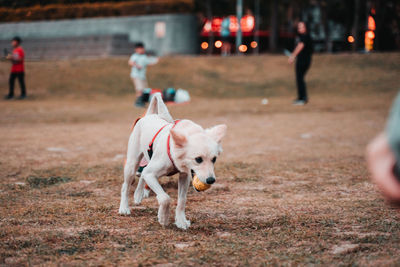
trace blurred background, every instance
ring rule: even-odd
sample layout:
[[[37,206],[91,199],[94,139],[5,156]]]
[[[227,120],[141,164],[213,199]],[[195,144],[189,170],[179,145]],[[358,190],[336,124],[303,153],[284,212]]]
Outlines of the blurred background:
[[[392,51],[400,49],[400,1],[396,0],[385,1],[381,0],[297,0],[236,0],[132,0],[128,1],[118,0],[24,0],[18,1],[0,0],[0,48],[8,48],[10,39],[17,33],[23,40],[28,59],[55,58],[91,56],[127,55],[131,53],[136,42],[143,41],[148,49],[160,56],[178,54],[248,54],[272,52],[277,53],[293,49],[295,40],[295,25],[300,19],[308,23],[315,51],[332,53],[347,51],[369,52],[374,51]]]
[[[400,87],[400,0],[134,0],[130,1],[94,0],[0,0],[0,53],[11,51],[11,39],[19,34],[26,57],[27,99],[0,101],[0,266],[94,266],[281,266],[400,266],[400,214],[385,203],[377,188],[370,182],[365,160],[365,148],[372,138],[385,128],[389,108]],[[135,108],[135,89],[130,78],[131,69],[128,60],[137,42],[143,42],[147,52],[161,57],[157,64],[148,68],[147,76],[151,89],[185,89],[191,94],[191,104],[172,104],[167,106],[174,118],[188,118],[205,127],[223,123],[228,125],[228,133],[223,142],[224,151],[216,166],[218,181],[209,191],[198,194],[190,189],[186,214],[193,223],[189,231],[179,231],[174,227],[161,227],[157,221],[157,198],[144,199],[144,206],[133,206],[131,216],[117,216],[124,160],[132,122],[143,114],[143,108]],[[308,24],[316,53],[306,77],[310,102],[301,107],[290,104],[296,95],[295,66],[289,64],[287,56],[296,42],[296,23],[301,20]],[[0,59],[0,88],[4,96],[8,91],[11,62]],[[162,178],[161,183],[173,200],[177,197],[177,177]],[[15,97],[21,92],[16,84]]]

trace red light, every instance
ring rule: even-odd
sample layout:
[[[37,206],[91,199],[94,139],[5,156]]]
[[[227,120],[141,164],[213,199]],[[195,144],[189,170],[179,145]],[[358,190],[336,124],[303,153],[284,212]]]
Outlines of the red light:
[[[349,43],[354,43],[355,40],[353,36],[350,35],[350,37],[349,35],[347,39]]]
[[[254,16],[248,15],[247,15],[241,18],[241,31],[244,32],[251,32],[254,28],[255,23],[255,19]],[[229,27],[231,32],[237,32],[238,30],[238,26],[237,17],[235,16],[229,16],[230,20],[230,25]]]
[[[220,32],[221,30],[221,28],[222,18],[216,17],[217,18],[213,18],[212,21],[212,31],[215,32]]]
[[[211,22],[207,20],[203,27],[203,32],[207,32],[207,33],[211,31],[212,27]]]
[[[245,15],[241,20],[241,28],[243,32],[251,32],[254,28],[255,23],[255,19],[254,16],[249,15]]]
[[[215,45],[216,48],[221,48],[223,43],[221,42],[223,41],[217,40],[214,45]]]
[[[202,32],[204,33],[208,33],[211,31],[216,32],[220,32],[221,30],[221,26],[223,18],[221,17],[216,17],[211,20],[206,20],[206,22],[203,27]],[[242,32],[249,32],[253,31],[255,24],[255,20],[254,16],[250,15],[245,15],[247,16],[243,16],[240,23]],[[237,32],[238,30],[238,24],[236,16],[229,16],[230,22],[229,28],[231,32]]]
[[[259,44],[255,41],[252,41],[250,45],[253,49],[257,47],[258,45]]]

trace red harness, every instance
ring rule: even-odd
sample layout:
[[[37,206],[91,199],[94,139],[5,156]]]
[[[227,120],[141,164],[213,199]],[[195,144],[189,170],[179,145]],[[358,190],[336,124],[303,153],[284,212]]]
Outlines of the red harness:
[[[153,154],[153,144],[158,135],[168,124],[166,124],[159,129],[152,139],[149,145],[148,153],[150,160]],[[171,140],[170,132],[167,139],[167,153],[170,160],[175,170],[178,170],[172,158],[170,148],[170,138]],[[181,120],[176,120],[175,122],[174,120],[174,124],[171,129],[172,130],[180,121]]]

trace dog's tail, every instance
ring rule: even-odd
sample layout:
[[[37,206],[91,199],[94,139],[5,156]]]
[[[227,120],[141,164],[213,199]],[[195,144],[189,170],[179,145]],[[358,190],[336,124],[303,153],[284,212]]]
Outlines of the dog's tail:
[[[157,93],[153,95],[151,101],[147,110],[146,115],[150,115],[154,114],[157,115],[168,122],[173,123],[174,121],[167,108],[164,102],[163,102],[161,93]]]

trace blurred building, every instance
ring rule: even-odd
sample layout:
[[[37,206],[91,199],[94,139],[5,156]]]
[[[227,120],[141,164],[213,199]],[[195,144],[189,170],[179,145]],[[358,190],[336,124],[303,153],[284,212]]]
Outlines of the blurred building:
[[[20,36],[23,40],[28,58],[57,58],[83,56],[127,55],[133,52],[133,48],[136,42],[143,42],[147,49],[161,56],[173,54],[195,54],[198,50],[197,21],[194,15],[176,14],[103,18],[90,18],[69,20],[5,23],[0,24],[0,48],[9,48],[10,39],[15,35]]]
[[[304,1],[282,0],[243,0],[243,16],[239,22],[236,16],[237,0],[55,0],[24,0],[18,1],[0,0],[0,48],[9,47],[9,40],[15,35],[21,36],[29,58],[126,55],[131,53],[136,42],[143,42],[148,50],[154,51],[157,55],[188,54],[226,54],[239,52],[247,54],[261,52],[271,52],[280,53],[294,48],[296,33],[296,23],[300,20],[307,22],[316,52],[359,51],[391,51],[400,49],[400,3],[395,0],[382,1],[376,0],[356,0],[352,1],[338,0],[308,0]],[[239,25],[241,25],[242,38],[241,44],[237,48],[235,42]]]

